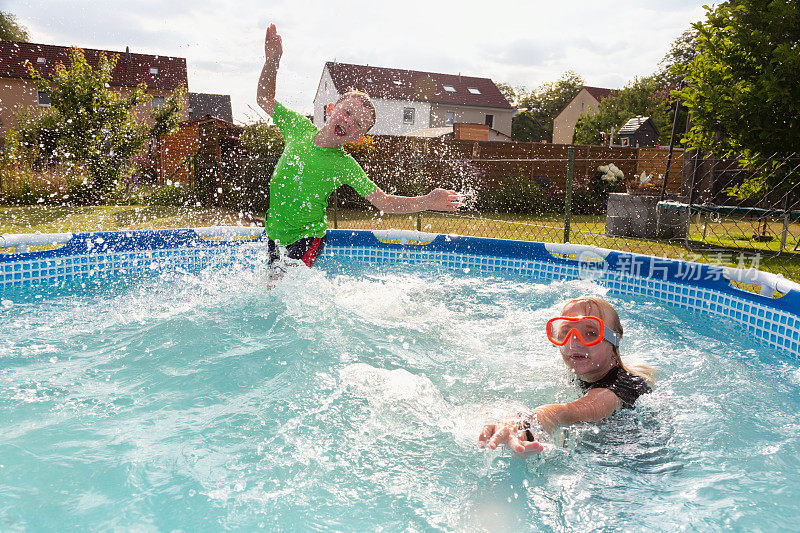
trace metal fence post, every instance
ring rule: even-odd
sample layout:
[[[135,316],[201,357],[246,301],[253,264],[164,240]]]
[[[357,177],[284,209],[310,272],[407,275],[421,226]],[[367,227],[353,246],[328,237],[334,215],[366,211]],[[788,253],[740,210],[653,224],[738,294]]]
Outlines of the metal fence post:
[[[333,214],[332,212],[333,218],[333,223],[334,229],[338,229],[338,188],[334,190],[334,199]]]
[[[569,242],[570,235],[571,209],[573,184],[574,154],[574,146],[568,146],[568,162],[566,190],[565,207],[564,234],[564,243]]]
[[[783,214],[782,216],[783,220],[783,224],[779,254],[786,248],[789,226],[790,219],[789,206],[789,195],[788,191],[784,197]]]

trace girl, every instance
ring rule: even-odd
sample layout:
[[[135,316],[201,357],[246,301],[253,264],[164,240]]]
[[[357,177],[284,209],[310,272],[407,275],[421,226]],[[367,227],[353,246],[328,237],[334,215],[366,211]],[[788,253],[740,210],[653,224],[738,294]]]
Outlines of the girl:
[[[581,422],[596,421],[606,418],[623,408],[631,408],[639,396],[650,392],[653,385],[654,370],[646,365],[624,364],[619,353],[619,347],[623,332],[617,312],[607,301],[595,297],[582,297],[569,302],[563,307],[561,316],[548,320],[546,331],[549,340],[559,348],[565,365],[577,377],[577,383],[585,394],[578,400],[564,404],[550,404],[537,407],[530,415],[522,416],[511,422],[490,422],[485,425],[479,437],[479,446],[494,449],[503,442],[519,454],[525,455],[542,452],[543,448],[539,441],[543,432],[552,433],[558,426],[566,426]]]

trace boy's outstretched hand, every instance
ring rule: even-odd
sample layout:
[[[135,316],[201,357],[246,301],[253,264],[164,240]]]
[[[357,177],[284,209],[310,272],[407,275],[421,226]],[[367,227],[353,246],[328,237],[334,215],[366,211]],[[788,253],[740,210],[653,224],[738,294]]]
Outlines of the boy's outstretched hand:
[[[433,190],[425,196],[424,205],[425,210],[446,211],[456,211],[462,204],[459,194],[454,191],[438,188]]]
[[[278,63],[282,55],[282,41],[280,35],[278,35],[275,24],[270,24],[266,31],[265,42],[265,59],[269,62]]]

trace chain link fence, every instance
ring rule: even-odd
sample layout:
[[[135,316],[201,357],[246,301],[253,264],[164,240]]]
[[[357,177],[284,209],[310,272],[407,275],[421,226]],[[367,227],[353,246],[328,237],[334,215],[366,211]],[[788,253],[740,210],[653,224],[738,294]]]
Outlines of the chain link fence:
[[[697,152],[651,148],[607,147],[461,141],[437,141],[401,138],[382,138],[378,148],[350,150],[368,174],[388,194],[421,195],[436,187],[453,188],[464,195],[465,206],[455,213],[430,212],[394,215],[378,212],[345,185],[332,194],[327,215],[331,229],[410,229],[428,232],[544,242],[568,242],[649,255],[776,272],[800,281],[800,156],[774,157],[742,165],[738,160],[717,158]],[[198,168],[214,168],[213,178],[200,179],[197,186],[212,193],[208,200],[222,206],[262,213],[267,209],[268,180],[278,156],[255,160],[237,153],[214,164],[198,162]],[[219,187],[208,186],[208,179],[219,183]]]

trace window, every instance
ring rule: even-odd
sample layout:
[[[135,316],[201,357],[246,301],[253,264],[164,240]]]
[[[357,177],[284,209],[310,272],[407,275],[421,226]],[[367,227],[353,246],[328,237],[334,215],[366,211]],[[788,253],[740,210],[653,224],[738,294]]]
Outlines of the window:
[[[154,96],[151,102],[151,108],[154,110],[162,108],[165,106],[165,97],[161,96]]]
[[[49,95],[45,92],[43,91],[39,91],[37,92],[38,100],[38,105],[41,107],[50,107],[51,103]]]
[[[413,125],[415,117],[415,108],[404,108],[403,113],[403,123]]]
[[[453,112],[446,112],[445,115],[445,126],[453,126],[455,121],[455,113]]]
[[[443,88],[448,92],[456,92],[456,89],[451,85],[443,85]]]
[[[627,137],[623,137],[622,139],[621,137],[621,146],[629,146],[629,140]]]
[[[485,118],[485,124],[491,128],[493,128],[493,120],[494,118],[492,114],[487,114]]]
[[[46,64],[46,58],[42,57],[38,57],[37,60],[37,64]]]
[[[394,85],[399,86],[403,85],[401,84],[403,83],[399,80],[393,80]]]
[[[478,95],[482,94],[478,88],[474,87],[468,87],[468,89],[469,93],[473,94]]]
[[[156,67],[150,67],[149,71],[150,75],[158,75],[159,71],[160,70]]]

